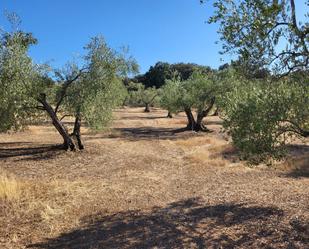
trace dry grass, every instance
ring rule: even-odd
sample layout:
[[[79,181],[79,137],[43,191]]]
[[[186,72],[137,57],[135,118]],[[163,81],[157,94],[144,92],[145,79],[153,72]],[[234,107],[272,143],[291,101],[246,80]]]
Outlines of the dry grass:
[[[79,216],[75,214],[80,212],[81,205],[90,197],[94,198],[97,185],[90,182],[62,180],[54,180],[47,182],[36,180],[29,180],[26,182],[13,176],[7,176],[7,174],[1,174],[1,190],[2,204],[0,199],[0,206],[4,207],[0,212],[0,217],[7,217],[0,222],[0,234],[4,232],[9,232],[7,240],[0,248],[19,248],[20,245],[36,238],[38,234],[51,237],[66,229],[75,227],[79,225]],[[20,236],[22,234],[27,235],[26,237]]]
[[[185,158],[192,163],[203,165],[209,165],[213,167],[218,167],[225,166],[231,162],[223,158],[220,154],[224,149],[228,145],[226,145],[225,141],[219,140],[216,136],[210,135],[207,137],[203,136],[195,137],[191,139],[179,140],[174,143],[181,147],[184,151],[186,155]]]
[[[277,165],[276,165],[278,169],[284,170],[284,171],[296,176],[305,176],[309,177],[309,154],[305,154],[307,155],[300,155],[296,157],[294,157],[296,156],[289,158],[283,162],[282,162]]]
[[[17,181],[15,177],[6,173],[2,172],[0,172],[0,199],[4,199],[6,201],[17,201],[20,199],[21,191],[23,185],[21,182]]]
[[[308,168],[307,144],[303,144],[304,151],[297,148],[291,158],[281,164],[277,169],[262,167],[251,169],[241,162],[235,160],[235,151],[220,132],[220,120],[215,117],[207,118],[208,126],[214,133],[197,134],[192,132],[173,132],[185,125],[185,118],[182,113],[171,119],[164,118],[167,112],[157,109],[150,113],[143,113],[143,108],[127,108],[115,111],[117,118],[113,125],[114,129],[103,133],[91,134],[84,128],[85,151],[76,153],[59,151],[52,146],[62,141],[50,125],[33,126],[21,133],[0,135],[0,248],[24,248],[29,245],[35,248],[156,248],[240,248],[305,248],[308,240],[305,223],[309,221],[308,198],[309,179],[303,170]],[[291,172],[298,168],[297,179]]]

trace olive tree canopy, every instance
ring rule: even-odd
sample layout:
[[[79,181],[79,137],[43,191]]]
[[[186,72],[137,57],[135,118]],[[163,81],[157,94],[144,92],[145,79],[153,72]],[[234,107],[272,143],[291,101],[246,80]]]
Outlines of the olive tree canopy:
[[[300,2],[292,0],[245,0],[235,1],[227,0],[205,1],[200,2],[212,2],[215,8],[215,13],[209,19],[209,23],[219,23],[220,27],[218,31],[221,37],[223,44],[223,53],[230,52],[240,55],[244,62],[262,67],[271,67],[276,74],[285,75],[294,71],[305,70],[309,70],[309,28],[308,15],[301,17],[297,16],[296,5]],[[306,1],[305,5],[309,7],[309,2]]]

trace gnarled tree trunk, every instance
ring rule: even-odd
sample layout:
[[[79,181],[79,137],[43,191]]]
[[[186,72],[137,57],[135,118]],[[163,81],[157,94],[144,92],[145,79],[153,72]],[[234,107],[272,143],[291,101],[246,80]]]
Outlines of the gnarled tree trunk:
[[[44,110],[46,110],[46,111],[52,120],[52,122],[54,126],[62,137],[64,141],[64,143],[63,144],[65,149],[68,149],[75,150],[75,146],[65,127],[64,126],[58,118],[55,112],[49,103],[47,102],[45,94],[41,94],[39,98],[37,99],[43,106]]]
[[[208,107],[204,110],[199,110],[197,114],[196,124],[195,125],[194,130],[198,132],[198,131],[202,131],[207,132],[210,130],[203,124],[203,118],[207,116],[212,108],[215,102],[215,98],[212,98],[210,102]]]
[[[195,130],[196,123],[194,117],[192,113],[191,108],[186,108],[184,109],[187,117],[188,122],[187,127],[187,129],[191,130]]]
[[[201,131],[206,132],[210,130],[205,126],[203,122],[202,122],[204,117],[208,116],[206,115],[205,114],[202,110],[202,112],[198,112],[196,122],[194,129],[197,132]]]
[[[144,112],[150,112],[150,108],[149,103],[145,103],[145,107]]]
[[[81,140],[81,135],[80,131],[81,123],[81,117],[80,113],[77,113],[75,116],[75,120],[73,132],[71,135],[75,137],[77,141],[78,147],[81,150],[85,149],[84,148],[84,146]]]

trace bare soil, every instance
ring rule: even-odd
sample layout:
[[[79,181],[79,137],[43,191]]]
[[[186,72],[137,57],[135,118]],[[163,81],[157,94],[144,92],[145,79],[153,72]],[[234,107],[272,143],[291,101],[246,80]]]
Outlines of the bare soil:
[[[214,132],[210,133],[196,133],[182,130],[186,123],[184,115],[180,114],[172,119],[166,118],[167,112],[156,108],[150,113],[143,113],[143,108],[123,108],[115,111],[115,120],[110,130],[94,134],[83,128],[86,149],[81,152],[64,152],[56,145],[61,143],[61,138],[50,124],[31,126],[28,130],[17,133],[0,135],[0,173],[9,176],[18,186],[11,198],[0,198],[0,248],[161,248],[309,248],[309,173],[309,141],[299,141],[289,147],[290,154],[287,160],[275,164],[271,167],[264,165],[250,167],[244,162],[238,160],[237,155],[226,135],[221,130],[221,120],[216,117],[208,117],[205,124]]]

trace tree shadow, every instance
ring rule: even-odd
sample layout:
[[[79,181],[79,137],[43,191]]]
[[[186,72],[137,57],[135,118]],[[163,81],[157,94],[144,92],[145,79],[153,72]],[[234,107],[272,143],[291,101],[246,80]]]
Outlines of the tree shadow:
[[[21,146],[25,145],[32,144],[32,142],[0,142],[0,148],[3,147],[17,146]]]
[[[153,140],[157,139],[166,140],[166,139],[171,140],[189,138],[193,136],[198,136],[203,135],[191,131],[186,128],[181,128],[177,129],[173,128],[143,127],[133,127],[131,128],[113,128],[114,133],[104,135],[100,137],[96,136],[87,135],[85,138],[86,140],[90,140],[102,138],[109,139],[119,138],[124,139],[131,141],[148,140]]]
[[[285,171],[289,170],[289,172],[284,174],[284,176],[296,178],[305,177],[309,177],[309,146],[305,144],[290,144],[285,146],[286,151],[287,153],[285,158],[284,156],[282,163],[285,164],[289,164],[289,167]],[[209,156],[213,159],[216,158],[222,158],[227,160],[232,163],[236,163],[242,161],[247,161],[241,158],[240,151],[231,144],[226,146],[220,151]]]
[[[96,248],[121,248],[125,249],[142,248],[160,248],[164,249],[173,248],[277,248],[288,243],[292,249],[295,242],[303,246],[305,242],[304,233],[299,231],[303,229],[303,224],[297,221],[298,227],[287,225],[283,222],[281,222],[284,217],[282,210],[272,207],[248,206],[244,204],[224,203],[226,204],[210,205],[204,206],[202,201],[198,198],[193,198],[172,203],[164,207],[155,207],[148,212],[136,211],[129,211],[117,213],[110,215],[97,214],[83,219],[83,225],[67,233],[63,233],[59,237],[48,239],[42,243],[29,245],[28,247],[35,248],[47,248],[51,249],[62,248],[81,248],[85,249]]]
[[[210,156],[211,159],[222,158],[226,160],[227,160],[232,163],[236,163],[241,161],[240,156],[239,150],[230,144],[223,146],[222,150],[219,151],[211,155]]]
[[[305,144],[288,144],[290,145],[286,145],[286,147],[288,151],[289,154],[297,156],[298,155],[309,154],[309,145]]]
[[[296,178],[309,178],[309,165],[308,167],[309,160],[307,160],[307,164],[306,165],[304,164],[302,169],[299,169],[293,170],[290,172],[284,175],[287,177]]]
[[[120,117],[122,118],[118,120],[148,120],[163,119],[167,119],[167,115],[165,116],[134,116]]]
[[[1,143],[0,146],[0,160],[4,160],[10,158],[15,158],[19,160],[40,160],[49,159],[54,157],[64,152],[63,147],[63,145],[51,145],[45,144],[38,146],[30,146],[28,145],[33,143],[23,142],[18,142],[16,143]],[[12,146],[15,145],[14,147]]]

